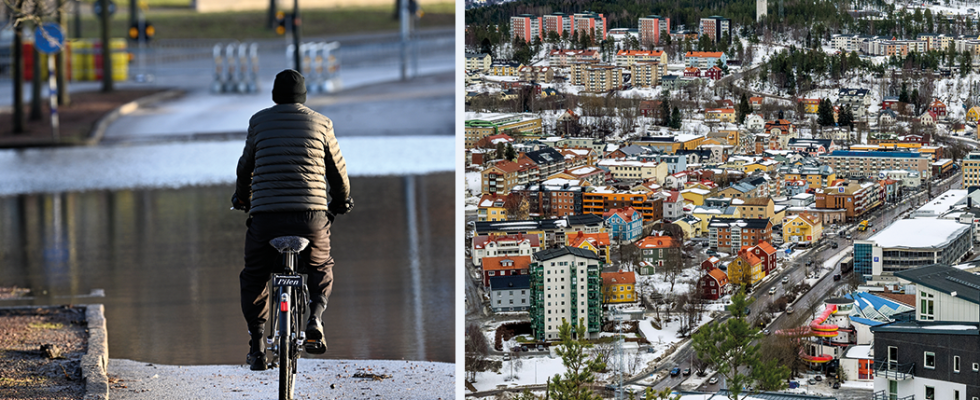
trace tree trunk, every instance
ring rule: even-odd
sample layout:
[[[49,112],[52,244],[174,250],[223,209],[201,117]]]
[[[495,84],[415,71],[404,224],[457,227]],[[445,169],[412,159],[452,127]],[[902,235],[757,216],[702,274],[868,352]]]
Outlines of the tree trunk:
[[[102,92],[113,92],[112,62],[110,40],[110,31],[109,0],[99,0],[101,5],[101,11],[100,15],[101,27],[102,59],[103,63],[102,70]]]
[[[13,41],[12,58],[13,102],[13,133],[24,133],[24,115],[23,92],[24,77],[23,74],[23,40],[21,27],[15,23]]]

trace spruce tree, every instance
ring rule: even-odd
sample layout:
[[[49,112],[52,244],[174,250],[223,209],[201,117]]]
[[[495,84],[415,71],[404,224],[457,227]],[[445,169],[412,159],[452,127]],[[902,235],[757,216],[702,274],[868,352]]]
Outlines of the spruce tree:
[[[670,128],[675,129],[680,129],[682,125],[682,118],[680,110],[675,105],[671,114],[670,119]]]
[[[833,107],[829,99],[825,98],[826,99],[822,99],[818,105],[818,116],[817,123],[822,126],[829,126],[834,124],[833,111]]]
[[[585,351],[592,345],[573,338],[572,326],[565,320],[559,329],[560,344],[555,351],[561,358],[566,371],[563,375],[555,375],[549,381],[547,397],[551,399],[562,400],[601,400],[602,397],[592,392],[590,387],[596,380],[596,373],[605,369],[606,365],[597,358],[589,358]],[[586,328],[580,320],[574,331],[581,333],[586,332]]]
[[[748,96],[744,93],[743,93],[739,104],[737,108],[737,116],[739,124],[743,124],[747,115],[752,111],[751,107],[749,103]]]

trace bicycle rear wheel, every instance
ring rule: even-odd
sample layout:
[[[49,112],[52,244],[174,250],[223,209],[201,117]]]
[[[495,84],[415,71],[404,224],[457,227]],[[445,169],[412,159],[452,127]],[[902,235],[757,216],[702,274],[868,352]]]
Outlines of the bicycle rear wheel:
[[[280,332],[279,343],[279,400],[292,400],[294,390],[293,386],[294,370],[294,360],[292,356],[294,343],[291,330],[293,322],[289,307],[285,311],[280,305],[279,318],[279,328]],[[288,293],[288,288],[282,288],[280,294],[280,300],[282,297],[282,293]]]

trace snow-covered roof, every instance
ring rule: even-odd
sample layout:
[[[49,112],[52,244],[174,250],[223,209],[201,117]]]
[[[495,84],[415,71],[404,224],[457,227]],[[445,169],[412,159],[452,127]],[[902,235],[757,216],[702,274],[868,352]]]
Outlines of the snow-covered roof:
[[[946,246],[962,234],[969,232],[971,226],[952,220],[925,218],[916,218],[912,219],[899,219],[886,228],[868,239],[883,248],[938,248]]]
[[[872,349],[872,345],[856,345],[849,348],[845,354],[845,358],[858,359],[871,359],[870,353]]]
[[[950,210],[952,206],[965,202],[968,191],[960,189],[954,189],[943,193],[931,201],[925,204],[916,210],[913,215],[917,218],[922,217],[929,217],[936,218],[944,212]]]

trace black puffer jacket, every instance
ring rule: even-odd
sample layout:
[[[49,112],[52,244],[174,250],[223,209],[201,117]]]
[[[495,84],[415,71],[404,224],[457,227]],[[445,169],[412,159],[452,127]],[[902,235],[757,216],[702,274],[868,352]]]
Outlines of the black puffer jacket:
[[[250,120],[245,147],[237,167],[237,181],[236,192],[246,199],[250,192],[251,213],[328,210],[328,183],[330,198],[342,202],[350,196],[350,188],[345,163],[333,131],[332,121],[302,104],[290,103],[277,105],[257,112]]]

